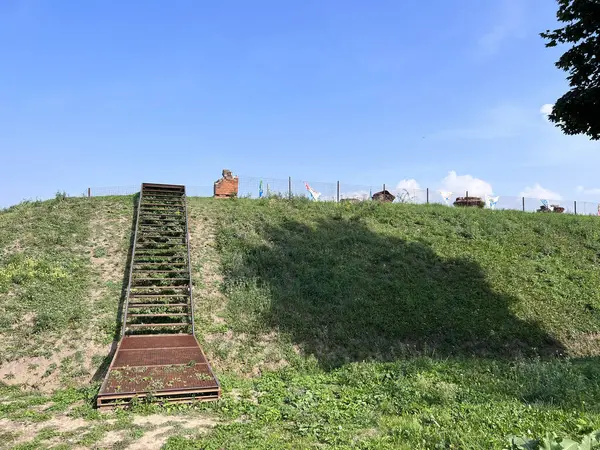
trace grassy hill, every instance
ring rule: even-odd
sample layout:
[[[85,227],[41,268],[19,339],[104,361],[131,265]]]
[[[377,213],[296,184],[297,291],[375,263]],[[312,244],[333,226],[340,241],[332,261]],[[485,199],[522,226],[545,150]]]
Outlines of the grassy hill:
[[[130,444],[174,448],[297,448],[328,446],[338,448],[505,448],[508,435],[544,436],[547,430],[576,437],[600,428],[600,280],[598,276],[600,233],[598,218],[450,208],[440,206],[381,204],[331,204],[273,199],[221,201],[191,198],[189,204],[197,334],[224,387],[223,401],[196,407],[139,405],[131,411],[100,415],[91,406],[119,328],[118,318],[130,243],[134,201],[132,197],[66,199],[59,197],[52,201],[21,204],[0,213],[0,426],[0,441],[34,449],[55,444],[123,448]]]

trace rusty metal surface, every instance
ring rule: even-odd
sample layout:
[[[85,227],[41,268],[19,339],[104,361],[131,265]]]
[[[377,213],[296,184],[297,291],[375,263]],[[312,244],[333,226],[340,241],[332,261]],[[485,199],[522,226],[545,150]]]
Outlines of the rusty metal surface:
[[[138,350],[120,351],[116,357],[113,365],[113,369],[122,367],[135,366],[148,366],[171,365],[183,365],[193,363],[205,363],[206,361],[199,349],[187,348],[171,348],[169,349],[144,349]]]
[[[148,366],[165,365],[192,364],[206,363],[207,362],[195,338],[191,335],[152,335],[150,336],[128,336],[124,338],[116,355],[113,362],[112,367],[116,368],[128,366]]]
[[[154,336],[126,336],[121,343],[121,350],[127,350],[147,348],[149,349],[154,348],[185,347],[197,347],[196,339],[191,335],[171,335],[167,336],[158,335]]]
[[[219,385],[195,337],[191,335],[153,335],[149,336],[126,336],[121,342],[103,385],[99,394],[99,403],[103,397],[129,393],[141,394],[148,393],[164,394],[170,390],[178,390],[201,391],[209,388],[220,390]]]
[[[112,370],[108,377],[107,392],[116,394],[133,393],[148,393],[186,390],[191,391],[218,387],[209,369],[207,364],[198,364],[192,367],[186,365],[149,367],[140,366],[134,367],[127,367]]]
[[[143,183],[139,196],[129,277],[124,308],[123,335],[100,390],[97,401],[99,407],[110,407],[116,402],[126,401],[148,394],[177,401],[213,400],[220,396],[220,387],[194,335],[193,307],[187,208],[184,186]],[[185,317],[185,322],[171,321],[180,317]],[[172,277],[171,273],[181,273],[188,275]]]

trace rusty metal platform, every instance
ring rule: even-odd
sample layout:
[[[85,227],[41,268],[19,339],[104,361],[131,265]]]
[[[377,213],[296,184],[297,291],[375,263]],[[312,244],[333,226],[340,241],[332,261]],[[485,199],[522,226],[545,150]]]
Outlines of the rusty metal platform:
[[[145,398],[156,401],[189,402],[219,399],[221,393],[219,384],[195,336],[187,209],[185,187],[180,185],[167,185],[143,183],[141,187],[138,204],[128,283],[123,310],[122,337],[97,397],[97,406],[102,409],[129,404],[134,398]]]
[[[170,335],[141,335],[125,336],[121,341],[99,393],[97,403],[98,408],[108,408],[129,404],[133,398],[147,398],[155,401],[184,402],[202,401],[219,399],[220,387],[202,350],[195,337],[191,335],[172,334]]]

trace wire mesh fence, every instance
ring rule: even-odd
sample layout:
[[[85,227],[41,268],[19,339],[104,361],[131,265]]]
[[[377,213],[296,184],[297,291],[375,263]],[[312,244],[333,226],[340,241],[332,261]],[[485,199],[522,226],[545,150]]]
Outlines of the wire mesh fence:
[[[386,199],[395,203],[430,204],[442,204],[453,208],[458,197],[479,197],[487,208],[501,210],[515,210],[527,212],[534,212],[544,210],[561,210],[566,214],[589,215],[600,215],[600,203],[580,201],[573,201],[497,195],[492,196],[477,192],[451,193],[433,189],[417,189],[393,187],[393,184],[369,185],[352,184],[340,182],[321,182],[308,180],[287,178],[288,179],[247,176],[238,176],[238,197],[249,198],[279,197],[283,198],[304,197],[317,201],[343,202],[348,201],[372,201],[373,196],[384,191],[392,195]],[[84,195],[91,197],[123,195],[132,195],[139,192],[139,186],[126,186],[100,187],[88,188]],[[214,193],[214,186],[186,186],[187,195],[197,197],[212,197]]]
[[[132,186],[123,186],[101,187],[91,187],[87,189],[87,196],[90,197],[115,196],[132,195],[139,192],[140,186],[130,185]]]

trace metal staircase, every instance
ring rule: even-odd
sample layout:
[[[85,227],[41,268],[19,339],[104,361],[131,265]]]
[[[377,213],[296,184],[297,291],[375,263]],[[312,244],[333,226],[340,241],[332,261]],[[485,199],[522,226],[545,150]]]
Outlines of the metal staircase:
[[[122,335],[115,354],[97,397],[97,407],[108,408],[129,404],[136,398],[144,397],[152,401],[167,402],[190,402],[219,399],[221,392],[219,384],[195,336],[192,283],[185,186],[143,183],[140,191],[127,291],[123,311]]]
[[[123,334],[141,334],[161,332],[183,332],[194,333],[193,308],[189,243],[187,237],[187,219],[185,186],[143,184],[140,194],[135,241],[132,258],[123,327]]]

